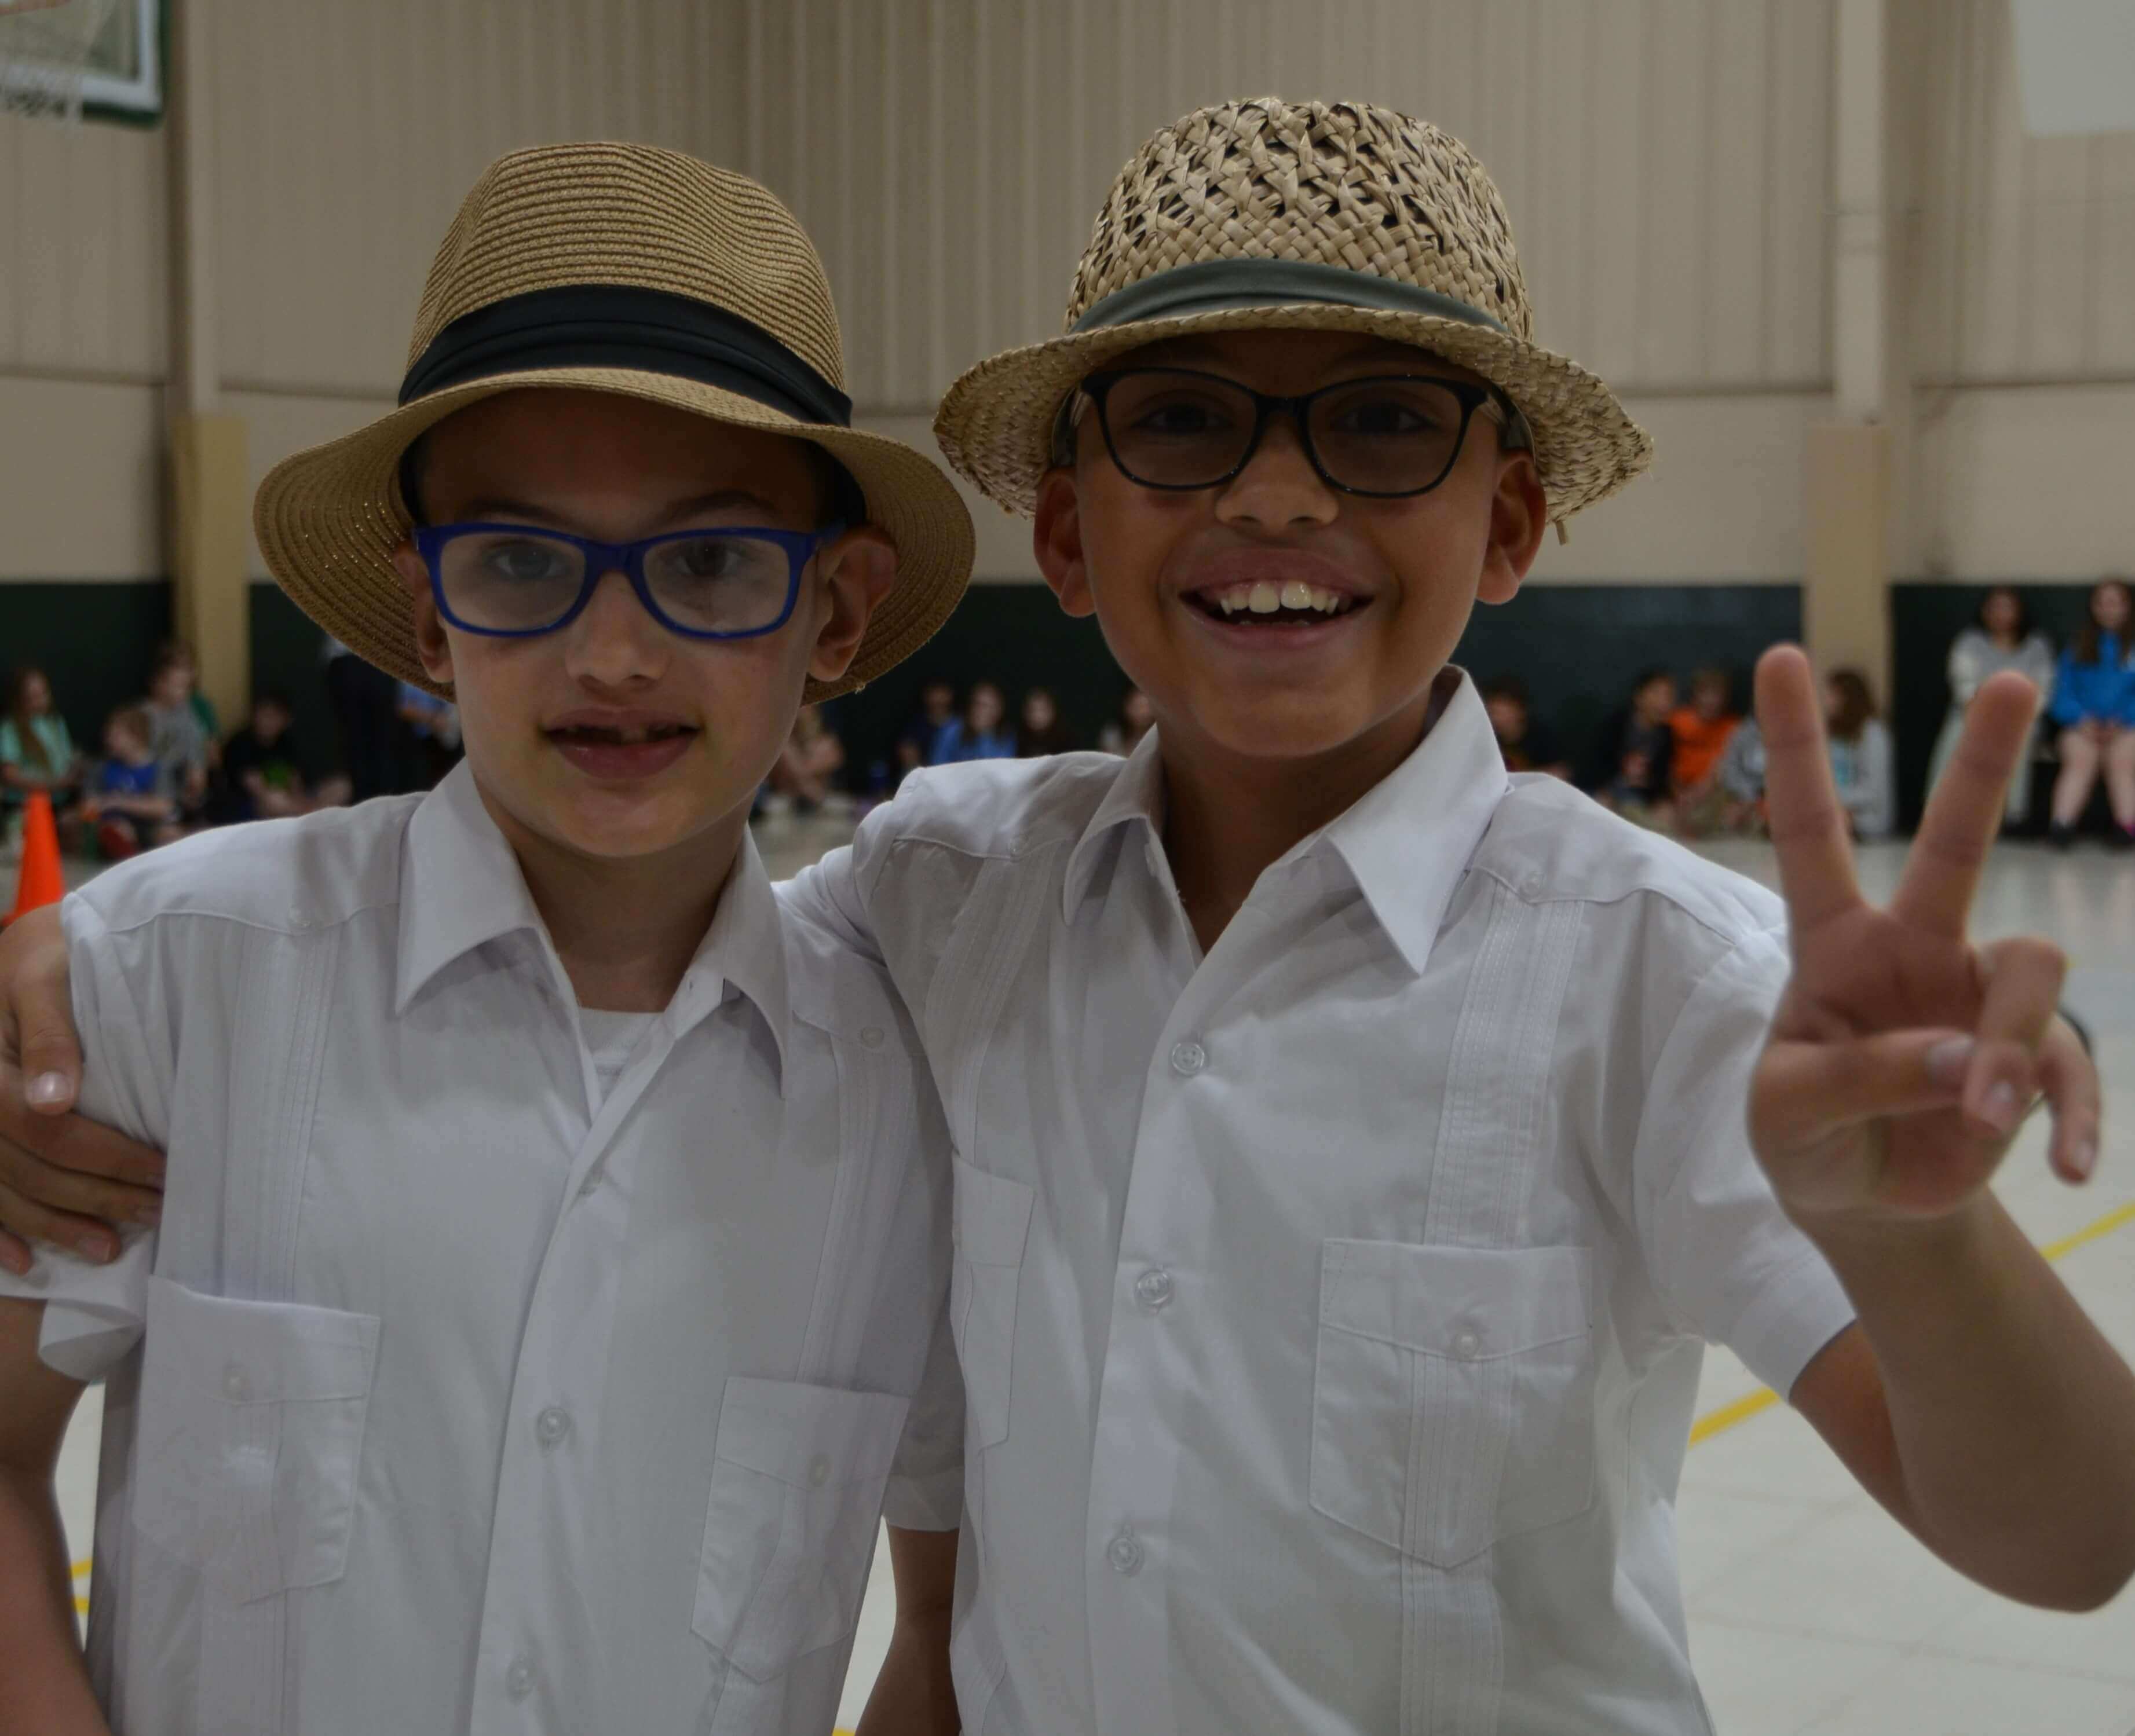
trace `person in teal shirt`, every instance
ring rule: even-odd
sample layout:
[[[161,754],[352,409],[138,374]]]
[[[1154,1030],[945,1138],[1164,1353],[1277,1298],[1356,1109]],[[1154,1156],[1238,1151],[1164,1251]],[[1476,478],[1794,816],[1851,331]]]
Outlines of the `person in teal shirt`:
[[[0,797],[10,812],[18,809],[27,795],[41,790],[49,795],[63,829],[70,830],[78,819],[74,809],[83,774],[83,762],[72,742],[65,723],[55,707],[51,684],[43,670],[29,665],[17,671],[12,686],[6,718],[0,721]]]
[[[2131,593],[2126,581],[2107,578],[2093,588],[2087,619],[2060,658],[2050,717],[2061,728],[2057,745],[2061,767],[2053,795],[2050,836],[2058,846],[2066,849],[2102,772],[2114,823],[2113,842],[2123,848],[2135,848],[2135,635],[2130,635]]]

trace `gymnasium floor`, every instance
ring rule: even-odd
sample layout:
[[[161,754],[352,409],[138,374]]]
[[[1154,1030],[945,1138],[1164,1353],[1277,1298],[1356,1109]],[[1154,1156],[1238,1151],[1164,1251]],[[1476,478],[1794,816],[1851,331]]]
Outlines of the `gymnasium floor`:
[[[1854,1486],[1803,1422],[1769,1398],[1730,1354],[1709,1355],[1679,1510],[1680,1546],[1695,1661],[1721,1736],[2135,1736],[2135,1592],[2089,1618],[2037,1614],[1977,1589],[1932,1559]],[[2135,1356],[2135,861],[2086,847],[2065,858],[2020,844],[1997,852],[1974,913],[1978,937],[2031,930],[2056,939],[2076,961],[2064,999],[2091,1027],[2107,1090],[2107,1135],[2099,1175],[2085,1189],[2066,1188],[2045,1170],[2042,1119],[2028,1128],[1999,1180],[2003,1199],[2124,1355]],[[62,1456],[61,1500],[76,1559],[88,1556],[99,1405],[91,1393]],[[877,1560],[840,1722],[856,1720],[886,1645],[891,1611],[886,1559]],[[758,837],[773,874],[790,873],[838,839],[834,824],[772,821]],[[1860,873],[1871,897],[1887,897],[1903,863],[1902,845],[1865,849]],[[1755,878],[1772,880],[1771,854],[1760,845],[1736,845],[1714,853]]]

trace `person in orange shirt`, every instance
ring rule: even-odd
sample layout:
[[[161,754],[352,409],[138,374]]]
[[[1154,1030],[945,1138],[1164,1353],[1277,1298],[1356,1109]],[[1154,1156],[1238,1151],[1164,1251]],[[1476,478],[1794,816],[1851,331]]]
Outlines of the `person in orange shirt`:
[[[1668,723],[1673,742],[1671,776],[1680,828],[1686,835],[1704,835],[1721,829],[1725,798],[1716,777],[1721,757],[1740,719],[1731,708],[1731,682],[1726,672],[1716,667],[1696,670],[1690,683],[1689,703],[1672,713]]]

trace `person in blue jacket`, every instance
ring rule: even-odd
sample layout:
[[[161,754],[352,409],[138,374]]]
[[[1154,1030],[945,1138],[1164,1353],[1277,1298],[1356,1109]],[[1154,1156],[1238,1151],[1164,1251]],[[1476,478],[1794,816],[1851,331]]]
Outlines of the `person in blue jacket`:
[[[2061,766],[2052,798],[2050,836],[2058,846],[2068,848],[2100,772],[2104,774],[2114,824],[2113,841],[2123,847],[2135,847],[2135,635],[2130,635],[2131,592],[2127,582],[2111,578],[2099,583],[2090,594],[2088,618],[2059,659],[2055,689],[2049,715],[2060,728],[2058,749]]]
[[[947,764],[979,759],[1016,757],[1018,750],[1014,732],[1006,725],[1006,703],[1000,688],[990,681],[980,681],[971,689],[964,715],[945,728],[938,741],[937,763]]]

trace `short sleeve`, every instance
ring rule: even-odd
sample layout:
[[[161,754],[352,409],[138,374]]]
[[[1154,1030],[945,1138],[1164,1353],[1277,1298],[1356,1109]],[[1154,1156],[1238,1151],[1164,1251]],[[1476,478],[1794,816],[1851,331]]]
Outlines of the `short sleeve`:
[[[1749,1143],[1745,1110],[1750,1080],[1789,966],[1783,935],[1768,931],[1741,939],[1706,972],[1690,993],[1663,1042],[1648,1086],[1635,1157],[1640,1237],[1649,1273],[1682,1327],[1734,1350],[1760,1379],[1784,1395],[1813,1356],[1855,1318],[1852,1305],[1818,1250],[1784,1213]]]
[[[161,1145],[167,1138],[167,1091],[157,1047],[148,1042],[122,955],[132,947],[153,944],[150,926],[114,939],[90,907],[77,894],[62,905],[62,923],[69,944],[72,1003],[85,1064],[80,1112],[145,1143]],[[40,1245],[26,1278],[0,1272],[0,1295],[45,1303],[40,1354],[53,1370],[85,1383],[102,1379],[133,1350],[144,1328],[148,1284],[156,1253],[153,1232],[128,1231],[117,1260],[101,1266],[62,1250]]]
[[[945,1532],[960,1528],[962,1516],[964,1393],[945,1301],[937,1314],[927,1365],[911,1404],[885,1500],[886,1522],[900,1529]]]
[[[854,845],[836,848],[777,888],[787,909],[823,927],[842,944],[870,961],[880,963],[883,955],[861,888],[861,853],[869,849],[882,827],[879,821],[872,829],[865,820]]]

